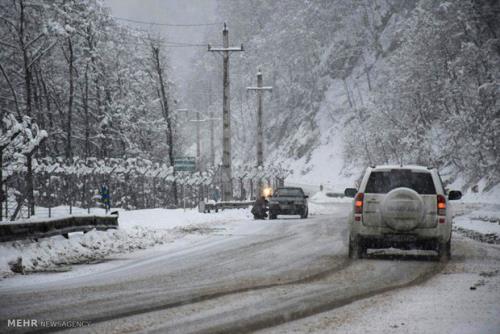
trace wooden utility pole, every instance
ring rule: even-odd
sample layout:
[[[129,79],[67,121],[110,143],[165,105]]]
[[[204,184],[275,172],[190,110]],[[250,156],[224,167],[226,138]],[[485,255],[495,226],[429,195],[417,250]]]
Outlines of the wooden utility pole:
[[[257,75],[257,87],[247,87],[247,91],[248,90],[256,91],[258,100],[257,119],[257,167],[264,165],[263,148],[263,107],[262,96],[264,91],[272,91],[272,86],[263,86],[262,73],[259,68]]]
[[[229,47],[229,32],[226,23],[224,23],[223,34],[223,48],[212,48],[210,44],[208,46],[208,52],[220,52],[223,56],[223,147],[222,166],[223,200],[227,201],[233,199],[231,160],[231,130],[230,107],[230,91],[229,68],[229,56],[230,52],[240,51],[244,51],[242,43],[240,47]]]

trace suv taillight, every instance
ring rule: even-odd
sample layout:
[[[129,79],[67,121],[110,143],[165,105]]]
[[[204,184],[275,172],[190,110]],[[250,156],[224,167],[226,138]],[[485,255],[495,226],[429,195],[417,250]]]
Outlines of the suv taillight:
[[[363,204],[364,194],[362,193],[358,193],[355,198],[355,214],[362,214],[363,212]]]
[[[446,214],[446,198],[442,195],[437,195],[437,212],[439,216],[445,216]]]

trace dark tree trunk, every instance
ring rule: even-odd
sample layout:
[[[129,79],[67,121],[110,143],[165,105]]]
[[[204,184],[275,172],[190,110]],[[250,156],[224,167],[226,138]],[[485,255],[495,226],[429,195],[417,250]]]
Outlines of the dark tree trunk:
[[[85,70],[84,86],[83,101],[84,114],[85,126],[84,152],[84,157],[86,158],[90,156],[90,120],[88,100],[89,93],[88,74],[89,66],[87,63]]]
[[[6,196],[4,193],[3,173],[3,147],[0,147],[0,221],[4,220],[3,219],[2,213],[3,213],[2,209],[4,200],[6,200]]]
[[[68,111],[66,123],[66,140],[65,155],[67,159],[71,158],[73,154],[72,149],[72,125],[73,107],[74,85],[74,60],[73,47],[71,37],[68,37],[68,41],[69,61],[68,59],[69,65],[69,90]]]
[[[53,116],[51,106],[50,98],[42,72],[40,70],[40,78],[41,86],[43,90],[43,95],[44,95],[47,114],[48,122],[48,132],[50,133],[53,129],[54,126],[53,121]],[[57,154],[57,148],[55,144],[54,143],[53,152],[56,156]],[[50,144],[48,143],[44,145],[45,150]],[[46,155],[46,151],[42,154]]]
[[[19,34],[19,41],[23,56],[23,62],[25,94],[26,115],[30,117],[32,116],[32,99],[31,101],[32,93],[31,88],[32,75],[30,67],[30,61],[28,52],[25,41],[25,26],[26,22],[25,13],[25,5],[23,0],[20,0],[20,11]],[[33,184],[32,159],[32,154],[27,154],[27,160],[26,193],[26,197],[28,200],[30,215],[34,215],[34,209],[35,205],[34,201]]]
[[[168,155],[170,166],[174,167],[174,158],[173,135],[171,118],[170,116],[164,81],[162,67],[160,61],[159,47],[152,46],[152,50],[155,64],[155,69],[157,73],[160,87],[161,103],[164,118],[167,124],[167,131],[166,133],[168,149]],[[176,182],[174,180],[173,185],[173,191],[174,201],[175,205],[178,205],[177,186]]]
[[[32,161],[32,153],[27,154],[27,166],[26,185],[26,189],[29,211],[29,215],[32,216],[35,214],[34,188],[33,172]]]
[[[25,94],[26,112],[27,116],[31,116],[32,111],[31,90],[31,77],[30,62],[27,47],[26,49],[25,38],[25,5],[23,0],[20,0],[20,8],[19,39],[20,45],[22,52],[23,56],[24,76]]]

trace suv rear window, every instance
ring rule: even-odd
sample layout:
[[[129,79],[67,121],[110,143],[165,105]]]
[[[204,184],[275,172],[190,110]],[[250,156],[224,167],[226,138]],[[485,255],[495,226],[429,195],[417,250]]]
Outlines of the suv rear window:
[[[280,188],[282,189],[277,189],[273,196],[276,197],[303,197],[304,195],[303,191],[301,189],[285,188]]]
[[[413,172],[410,170],[393,170],[389,171],[375,171],[370,174],[365,191],[367,193],[386,193],[396,188],[403,187],[411,188],[420,194],[436,194],[436,191],[431,174],[424,172]]]

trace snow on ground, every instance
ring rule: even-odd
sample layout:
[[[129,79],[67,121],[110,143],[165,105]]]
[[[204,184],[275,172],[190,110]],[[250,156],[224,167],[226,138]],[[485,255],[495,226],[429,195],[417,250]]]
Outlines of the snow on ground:
[[[408,333],[412,334],[423,333],[498,333],[500,328],[500,261],[500,247],[477,242],[460,236],[455,236],[452,245],[453,258],[440,273],[421,284],[380,294],[364,299],[359,300],[339,308],[265,330],[258,333],[314,333],[318,334],[329,333]],[[363,261],[377,261],[377,259],[368,259]]]
[[[488,283],[476,290],[470,290],[470,287],[477,283],[478,275],[472,274],[457,274],[433,279],[422,286],[397,293],[390,293],[352,304],[348,309],[359,312],[358,316],[354,316],[356,320],[340,326],[329,333],[461,333],[494,333],[500,328],[498,296],[500,285],[498,277],[488,280]]]
[[[129,210],[119,210],[119,230],[91,231],[85,234],[81,233],[72,233],[69,239],[59,236],[41,239],[37,242],[30,240],[0,243],[0,278],[13,275],[13,271],[19,273],[42,272],[69,270],[72,264],[97,262],[104,259],[112,254],[124,253],[172,242],[189,234],[204,234],[216,231],[215,225],[219,226],[224,224],[241,222],[250,219],[251,215],[249,209],[227,210],[209,214],[200,213],[196,210],[168,209]],[[31,219],[37,221],[42,220],[38,215]]]
[[[352,204],[352,198],[340,197],[331,197],[327,196],[327,192],[321,191],[311,196],[308,202],[309,207],[309,211],[311,215],[320,215],[333,214],[337,213],[340,207],[337,205],[331,205],[336,204],[342,203],[346,205]]]
[[[500,243],[500,183],[490,189],[486,189],[487,182],[483,178],[476,186],[468,188],[460,201],[455,201],[451,202],[451,206],[454,217],[454,221],[453,226],[455,230],[473,239],[490,243]],[[463,188],[463,180],[457,179],[454,183],[448,186],[449,189],[459,189]]]
[[[172,242],[189,234],[206,234],[216,232],[221,226],[229,224],[236,225],[244,225],[253,222],[250,209],[228,210],[208,214],[200,213],[194,209],[155,209],[133,210],[111,209],[118,212],[120,229],[116,230],[100,231],[92,231],[86,234],[76,233],[72,234],[68,240],[60,236],[41,239],[37,242],[30,240],[0,243],[0,278],[12,275],[12,269],[20,273],[59,271],[69,270],[72,264],[96,262],[104,259],[113,254],[130,252]],[[313,215],[334,213],[339,209],[329,205],[343,200],[328,197],[323,193],[319,193],[311,197],[310,211]],[[32,217],[27,221],[36,221],[47,220],[48,212],[46,208],[37,208],[37,215]],[[52,208],[52,217],[56,218],[68,215],[69,207]],[[73,215],[88,215],[87,209],[72,208]],[[104,214],[104,210],[93,208],[89,214]]]
[[[460,215],[454,216],[453,225],[454,230],[470,238],[489,243],[500,243],[500,204],[463,202],[458,204],[458,208],[457,213]]]
[[[137,249],[142,249],[174,240],[177,236],[171,233],[159,232],[138,227],[128,230],[123,229],[103,231],[91,231],[85,234],[77,233],[71,235],[69,239],[59,236],[41,239],[37,242],[28,240],[0,243],[0,275],[5,276],[12,274],[12,270],[19,273],[56,271],[65,266],[78,263],[87,263],[100,260],[111,254],[131,251]]]
[[[457,190],[463,189],[464,194],[461,201],[467,203],[479,203],[500,204],[500,183],[486,190],[487,179],[480,180],[474,187],[469,187],[465,189],[464,182],[462,178],[458,178],[446,188],[453,190]],[[475,188],[474,190],[471,188]]]
[[[455,226],[476,231],[483,234],[496,234],[500,236],[500,211],[491,212],[492,216],[483,216],[484,212],[479,210],[474,212],[476,212],[482,215],[474,215],[474,213],[459,217],[455,218],[454,223]]]
[[[121,227],[130,228],[137,226],[159,229],[170,229],[203,224],[225,223],[250,219],[252,216],[249,209],[235,209],[220,211],[217,213],[201,213],[194,209],[147,209],[143,210],[133,210],[129,211],[123,210],[119,210],[119,222]]]
[[[329,192],[320,191],[315,194],[311,197],[309,201],[310,203],[323,204],[344,203],[352,203],[352,198],[342,196],[338,196],[338,194],[332,194],[335,196],[329,196]]]
[[[201,213],[194,209],[156,209],[134,210],[112,209],[119,212],[119,230],[91,231],[85,234],[79,233],[72,233],[69,239],[59,236],[41,239],[37,242],[30,240],[0,243],[0,278],[13,275],[13,270],[18,273],[65,271],[71,270],[71,265],[85,263],[92,263],[102,261],[114,254],[127,253],[173,242],[188,235],[207,235],[219,232],[226,227],[238,228],[238,233],[244,233],[245,229],[251,228],[255,223],[249,209],[238,209],[226,210],[208,214]],[[343,201],[339,199],[326,197],[322,192],[311,197],[310,210],[311,215],[326,214],[333,214],[340,209],[330,204]],[[54,218],[67,215],[69,208],[65,207],[60,207],[53,211]],[[39,213],[27,221],[35,221],[46,220],[44,210],[40,207]],[[79,215],[87,215],[87,210],[73,208],[73,213]],[[93,209],[90,214],[104,214],[103,209]]]

